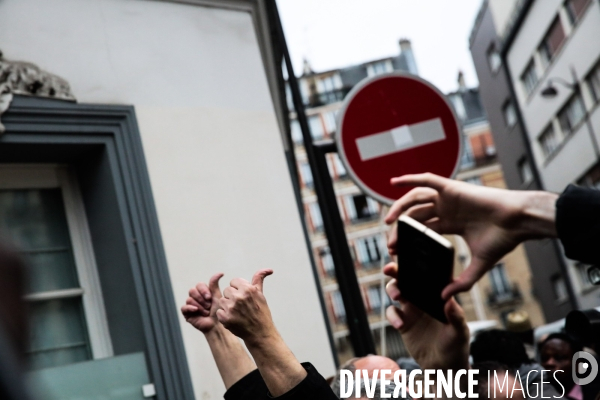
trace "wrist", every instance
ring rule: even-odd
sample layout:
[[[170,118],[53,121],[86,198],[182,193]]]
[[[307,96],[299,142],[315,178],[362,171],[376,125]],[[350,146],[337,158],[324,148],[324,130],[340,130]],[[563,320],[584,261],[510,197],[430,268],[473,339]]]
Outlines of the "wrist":
[[[257,332],[242,338],[248,349],[251,353],[254,350],[261,350],[266,347],[273,348],[275,343],[282,342],[282,339],[276,329],[268,329],[261,332]]]
[[[521,203],[519,209],[519,228],[521,241],[553,237],[557,236],[555,221],[556,211],[556,202],[559,196],[553,193],[540,191],[523,191],[521,198]]]
[[[224,327],[221,323],[217,323],[214,327],[207,331],[202,332],[207,340],[219,340],[219,339],[224,337],[226,333],[226,329]]]

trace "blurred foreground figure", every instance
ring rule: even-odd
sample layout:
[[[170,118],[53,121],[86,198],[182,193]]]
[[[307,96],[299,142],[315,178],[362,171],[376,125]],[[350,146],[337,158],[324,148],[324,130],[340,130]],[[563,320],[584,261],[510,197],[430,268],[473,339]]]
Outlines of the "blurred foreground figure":
[[[26,281],[23,262],[16,252],[0,241],[0,400],[27,400],[32,398],[26,393],[24,381],[25,352],[28,338],[26,305],[23,299]]]
[[[386,223],[393,225],[401,214],[405,213],[440,234],[456,234],[463,237],[471,250],[472,260],[467,269],[443,290],[442,297],[446,300],[459,292],[467,291],[506,254],[525,240],[557,237],[561,240],[567,257],[592,265],[600,264],[600,251],[596,248],[600,240],[600,191],[570,185],[560,196],[553,193],[537,191],[519,191],[490,188],[453,180],[428,173],[416,175],[407,175],[390,180],[393,186],[417,186],[393,204],[386,217]],[[396,234],[392,229],[388,246],[391,254],[395,254]]]

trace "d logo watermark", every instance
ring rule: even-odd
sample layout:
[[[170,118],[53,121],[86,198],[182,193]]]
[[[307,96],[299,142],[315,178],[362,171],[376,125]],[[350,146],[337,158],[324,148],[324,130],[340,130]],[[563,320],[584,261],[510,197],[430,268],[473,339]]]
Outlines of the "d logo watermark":
[[[590,354],[584,351],[580,351],[575,353],[572,359],[572,377],[574,382],[579,385],[586,385],[590,383],[595,379],[598,374],[598,363],[594,357]]]

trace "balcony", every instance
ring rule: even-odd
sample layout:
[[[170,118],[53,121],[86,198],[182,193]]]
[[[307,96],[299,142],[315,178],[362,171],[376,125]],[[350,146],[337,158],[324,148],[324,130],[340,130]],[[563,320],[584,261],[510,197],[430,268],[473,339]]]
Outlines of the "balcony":
[[[345,88],[337,89],[332,91],[321,93],[315,93],[309,97],[308,103],[305,104],[305,106],[310,107],[317,107],[338,102],[343,101],[344,98],[351,89],[351,87],[343,87]]]
[[[487,299],[488,305],[492,308],[496,308],[508,305],[513,305],[522,302],[522,295],[520,290],[517,284],[513,284],[508,290],[504,291],[500,291],[492,289],[488,291],[487,295]]]
[[[375,213],[371,213],[373,214],[366,214],[358,216],[355,218],[350,220],[350,224],[354,225],[355,224],[359,224],[376,220],[380,219],[379,218],[379,214]]]

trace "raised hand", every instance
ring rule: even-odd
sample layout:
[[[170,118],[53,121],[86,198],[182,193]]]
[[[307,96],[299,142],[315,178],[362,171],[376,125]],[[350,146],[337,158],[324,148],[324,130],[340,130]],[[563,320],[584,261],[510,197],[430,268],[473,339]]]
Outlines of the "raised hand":
[[[457,234],[463,236],[471,251],[471,263],[464,272],[443,290],[442,297],[446,299],[459,292],[466,291],[504,256],[524,240],[557,236],[554,224],[556,195],[544,192],[512,191],[469,184],[427,173],[416,175],[407,175],[390,180],[393,186],[418,186],[393,204],[386,217],[386,223],[393,224],[403,212],[441,234]],[[390,254],[395,254],[396,233],[393,229],[388,244]]]
[[[204,283],[199,283],[194,287],[189,290],[189,296],[186,301],[185,305],[181,307],[181,311],[187,322],[205,334],[209,332],[219,323],[216,315],[219,305],[219,301],[222,296],[219,286],[219,281],[224,274],[222,273],[217,273],[210,278],[208,286]]]
[[[402,307],[389,306],[386,311],[387,318],[394,328],[400,331],[403,340],[410,354],[423,369],[437,369],[448,370],[469,369],[469,333],[464,312],[455,300],[451,299],[446,302],[444,311],[448,320],[447,324],[442,323],[422,311],[412,304],[402,299],[401,294],[397,287],[396,279],[392,279],[386,286],[386,290],[391,299],[400,302]],[[391,263],[384,267],[384,273],[389,276],[395,277],[397,272],[397,264]]]
[[[274,272],[270,269],[262,269],[255,273],[251,282],[238,278],[234,279],[230,282],[230,286],[224,289],[222,298],[219,303],[219,308],[216,314],[219,321],[229,330],[237,336],[245,340],[251,340],[255,338],[264,338],[276,331],[272,319],[270,311],[263,293],[263,280]]]

